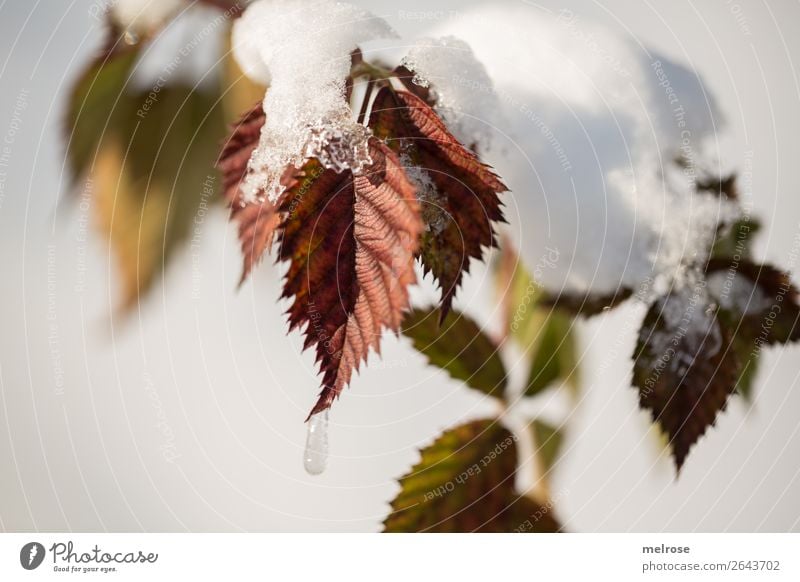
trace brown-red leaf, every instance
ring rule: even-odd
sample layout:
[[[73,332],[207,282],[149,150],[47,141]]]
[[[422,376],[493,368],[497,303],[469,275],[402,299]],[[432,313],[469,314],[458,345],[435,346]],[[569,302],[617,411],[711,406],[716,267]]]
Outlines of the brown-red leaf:
[[[240,281],[242,283],[272,244],[275,232],[281,222],[277,205],[267,200],[248,202],[243,202],[240,188],[247,174],[250,159],[259,142],[261,129],[266,120],[262,105],[258,103],[233,126],[233,130],[226,142],[216,164],[223,176],[223,195],[231,208],[231,216],[238,224],[238,231],[243,257],[243,269]],[[289,166],[284,176],[284,184],[288,189],[292,187],[301,174],[299,170]]]
[[[677,469],[680,470],[692,446],[714,422],[719,411],[725,409],[729,395],[733,394],[743,363],[731,345],[733,338],[732,332],[720,319],[703,287],[698,287],[692,290],[688,288],[676,291],[653,304],[644,319],[634,357],[633,384],[638,388],[641,407],[650,411],[654,422],[659,424],[668,437]]]
[[[483,259],[483,247],[497,246],[493,224],[503,219],[498,193],[508,190],[490,168],[479,161],[476,155],[457,141],[433,109],[419,97],[407,91],[397,91],[387,86],[380,89],[373,103],[370,118],[370,125],[376,136],[384,140],[396,152],[416,184],[426,230],[422,234],[420,256],[425,272],[431,271],[442,289],[442,317],[446,316],[464,273],[468,271],[470,258]]]
[[[767,344],[786,343],[800,340],[800,296],[789,275],[767,264],[758,264],[751,261],[731,258],[713,258],[708,261],[706,268],[707,277],[712,281],[716,278],[715,293],[722,309],[728,312],[730,323],[740,335],[745,335],[756,346]]]
[[[375,138],[370,140],[371,166],[355,177],[350,170],[340,173],[324,168],[315,160],[310,160],[279,203],[280,223],[279,258],[289,264],[283,296],[295,298],[288,312],[291,328],[305,326],[305,347],[316,346],[317,360],[323,374],[322,391],[311,415],[326,409],[350,381],[352,374],[367,357],[370,348],[378,350],[381,332],[385,328],[397,331],[409,302],[407,287],[415,281],[413,262],[422,226],[414,188],[405,175],[396,155],[385,145]]]

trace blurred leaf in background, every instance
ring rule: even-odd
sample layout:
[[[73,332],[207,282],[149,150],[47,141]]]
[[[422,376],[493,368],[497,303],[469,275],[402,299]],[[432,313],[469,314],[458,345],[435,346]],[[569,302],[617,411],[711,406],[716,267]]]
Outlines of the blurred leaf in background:
[[[126,43],[131,39],[110,21],[107,42],[101,53],[78,79],[70,96],[67,119],[67,158],[73,183],[85,180],[94,197],[96,223],[109,244],[120,279],[122,311],[132,309],[163,272],[177,248],[193,234],[208,206],[215,202],[220,184],[214,167],[220,144],[226,133],[224,98],[241,100],[245,84],[222,56],[202,78],[193,79],[185,69],[190,64],[192,44],[188,43],[174,55],[165,54],[162,72],[144,84],[140,69],[142,55],[154,49],[152,36],[142,37],[134,46]],[[221,34],[228,36],[229,22],[215,19]]]
[[[546,294],[521,261],[510,240],[506,237],[494,262],[495,286],[500,305],[503,320],[502,329],[503,338],[513,341],[524,353],[529,363],[529,369],[523,395],[534,396],[559,381],[571,388],[575,397],[579,387],[578,364],[578,347],[576,335],[574,314],[566,310],[556,309],[550,304],[542,302]]]
[[[416,350],[425,355],[430,363],[448,372],[454,379],[463,381],[467,386],[498,398],[502,399],[507,381],[505,368],[499,354],[499,348],[470,317],[452,309],[440,326],[438,309],[415,309],[406,316],[402,325],[402,333],[411,339]]]
[[[430,446],[421,451],[421,460],[407,475],[400,479],[401,491],[392,503],[392,510],[384,523],[386,532],[555,532],[561,530],[550,505],[541,505],[514,492],[514,478],[517,462],[516,442],[513,435],[495,420],[480,420],[461,425],[444,433]]]

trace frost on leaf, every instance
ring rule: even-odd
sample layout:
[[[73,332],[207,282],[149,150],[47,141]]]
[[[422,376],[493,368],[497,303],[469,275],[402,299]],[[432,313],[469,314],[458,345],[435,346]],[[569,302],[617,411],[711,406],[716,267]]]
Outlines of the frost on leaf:
[[[242,283],[270,246],[280,221],[276,205],[267,200],[246,203],[242,201],[241,188],[248,171],[248,166],[251,156],[257,145],[265,119],[262,105],[258,104],[251,110],[236,124],[221,153],[217,165],[223,176],[223,195],[231,207],[231,218],[237,222],[244,263],[241,279]],[[296,170],[290,166],[283,179],[287,186],[291,186]]]
[[[641,407],[650,411],[654,422],[658,423],[669,440],[677,469],[681,468],[692,446],[714,422],[719,411],[725,408],[729,396],[733,393],[741,368],[741,360],[730,347],[733,337],[732,331],[722,323],[704,286],[695,285],[682,288],[655,302],[645,317],[634,356],[633,385],[638,388]]]
[[[760,265],[747,260],[741,261],[730,259],[713,259],[708,262],[706,268],[710,291],[719,303],[721,309],[731,316],[731,322],[737,324],[737,329],[753,337],[760,345],[765,344],[786,343],[800,340],[800,308],[798,304],[798,291],[792,283],[788,274],[768,265]]]
[[[405,80],[404,85],[421,88],[427,98],[435,103],[434,108],[457,139],[468,147],[484,154],[494,149],[493,138],[501,121],[499,113],[502,109],[491,79],[482,63],[477,59],[469,45],[456,37],[449,36],[441,38],[427,38],[416,41],[402,62],[403,69],[412,73],[410,80]]]
[[[321,394],[311,414],[327,409],[350,381],[352,374],[367,357],[370,348],[378,349],[383,328],[398,330],[408,303],[407,286],[415,282],[413,263],[422,226],[413,186],[404,175],[396,155],[374,137],[370,142],[371,166],[357,176],[351,171],[339,172],[325,168],[315,159],[307,162],[279,202],[279,258],[289,264],[283,295],[294,299],[288,313],[291,328],[305,326],[305,348],[316,346],[317,360],[323,374]]]
[[[422,236],[420,256],[425,272],[432,272],[442,290],[442,315],[446,316],[464,273],[468,272],[470,258],[483,258],[483,247],[497,246],[493,224],[503,219],[498,193],[507,190],[499,178],[471,152],[455,139],[433,109],[417,96],[405,91],[396,91],[390,87],[382,87],[378,93],[372,106],[370,126],[377,137],[386,140],[388,146],[398,153],[406,166],[413,166],[412,177],[416,175],[416,182],[423,185],[420,198],[426,227]]]
[[[517,459],[516,441],[513,435],[495,420],[480,420],[467,423],[445,432],[431,445],[421,451],[421,460],[400,481],[401,491],[391,504],[392,510],[384,523],[384,532],[522,532],[551,533],[559,531],[561,526],[552,514],[552,508],[540,505],[529,498],[516,493],[514,487]]]
[[[797,291],[786,274],[768,265],[758,265],[748,260],[715,258],[709,261],[707,268],[707,277],[709,293],[719,305],[719,319],[733,334],[732,348],[742,362],[742,369],[736,388],[746,399],[750,399],[752,387],[762,348],[766,345],[796,341],[800,340],[800,310]]]
[[[369,166],[368,130],[353,120],[346,96],[346,80],[350,71],[352,53],[361,42],[394,36],[393,31],[383,20],[350,4],[325,0],[308,3],[297,0],[259,0],[250,4],[234,25],[232,39],[233,51],[239,65],[254,80],[271,85],[262,102],[266,120],[249,163],[249,171],[241,187],[244,202],[268,201],[275,204],[286,188],[282,177],[287,165],[300,167],[306,160],[316,158],[326,168],[341,172],[349,170],[358,173]]]

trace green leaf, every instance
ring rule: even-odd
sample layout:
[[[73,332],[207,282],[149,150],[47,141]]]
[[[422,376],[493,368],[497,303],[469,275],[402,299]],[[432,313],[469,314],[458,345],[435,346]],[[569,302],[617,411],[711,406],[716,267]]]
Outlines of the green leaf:
[[[392,511],[384,522],[385,532],[557,532],[561,527],[553,516],[552,505],[540,505],[529,498],[515,493],[514,483],[517,461],[516,443],[513,435],[495,420],[480,420],[464,424],[445,432],[430,446],[421,451],[421,460],[407,475],[400,479],[401,491],[392,503]]]
[[[524,394],[528,396],[534,396],[559,379],[577,386],[577,344],[574,331],[574,319],[565,313],[554,310],[547,316],[540,329],[540,336],[534,350],[533,358]]]
[[[499,354],[498,347],[481,329],[474,321],[465,314],[452,310],[440,325],[438,311],[433,308],[414,310],[406,316],[402,325],[402,333],[411,339],[415,348],[427,357],[430,363],[448,372],[452,378],[465,382],[469,386],[486,394],[501,398],[506,386],[506,371]]]
[[[553,467],[558,456],[563,442],[563,435],[559,429],[543,421],[536,419],[531,424],[534,440],[534,450],[541,460],[545,472],[549,472]]]
[[[751,247],[753,238],[759,231],[761,227],[761,223],[756,218],[744,217],[733,224],[728,226],[723,225],[719,228],[714,241],[711,253],[712,258],[718,259],[729,258],[736,256],[743,258],[749,258],[752,253]]]
[[[535,340],[539,332],[543,317],[541,311],[537,309],[537,304],[542,292],[541,288],[527,270],[512,245],[511,239],[504,237],[493,265],[494,269],[497,295],[499,299],[503,316],[503,331],[504,337],[514,339],[522,349],[527,349]]]
[[[71,92],[67,108],[67,158],[73,182],[81,178],[91,169],[107,131],[113,130],[118,118],[115,114],[117,107],[122,107],[120,100],[125,101],[124,92],[129,82],[132,69],[139,57],[141,45],[130,46],[118,41],[118,31],[112,27],[108,33],[107,45],[78,79]]]
[[[220,75],[209,74],[212,81],[196,86],[183,82],[178,70],[153,81],[152,87],[137,89],[128,81],[141,49],[137,47],[107,49],[79,79],[70,99],[67,122],[69,134],[67,157],[74,179],[86,179],[91,188],[97,220],[112,249],[121,281],[123,309],[131,309],[159,277],[177,248],[201,222],[208,205],[214,202],[220,181],[213,167],[225,129],[222,110]],[[119,47],[112,36],[118,32],[111,29],[108,47]]]

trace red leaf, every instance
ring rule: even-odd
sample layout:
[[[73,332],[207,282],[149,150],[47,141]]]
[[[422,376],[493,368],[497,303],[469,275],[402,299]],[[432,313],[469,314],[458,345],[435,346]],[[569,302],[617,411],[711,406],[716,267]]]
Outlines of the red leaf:
[[[390,87],[383,87],[378,93],[372,106],[370,124],[376,136],[387,141],[388,145],[400,155],[403,164],[410,167],[409,173],[416,178],[426,229],[422,236],[420,256],[425,272],[431,271],[442,289],[442,319],[447,313],[464,273],[469,271],[469,258],[483,259],[483,247],[496,246],[493,223],[503,220],[498,193],[508,190],[489,167],[481,163],[475,155],[456,140],[432,108],[417,96],[405,91],[396,91]]]
[[[216,164],[223,175],[223,194],[230,206],[232,219],[237,220],[239,227],[239,235],[243,256],[243,270],[240,283],[244,281],[263,255],[271,246],[275,231],[280,223],[276,205],[268,201],[242,203],[240,187],[247,174],[249,161],[253,152],[258,145],[262,127],[266,121],[261,102],[242,117],[240,121],[233,126],[233,131],[226,142]],[[289,188],[294,182],[297,171],[293,168],[288,168],[283,181]]]
[[[323,389],[311,415],[326,409],[350,381],[352,374],[367,357],[370,347],[377,349],[383,327],[397,331],[408,303],[408,285],[415,282],[413,263],[422,226],[413,186],[406,177],[395,154],[377,139],[371,139],[370,154],[374,163],[364,172],[355,176],[349,171],[339,173],[325,169],[315,160],[310,160],[280,202],[281,229],[279,259],[290,263],[283,295],[295,299],[288,312],[291,328],[306,325],[305,347],[316,346],[317,357],[323,376]]]
[[[266,120],[262,105],[260,102],[249,111],[232,127],[233,131],[225,143],[219,157],[217,165],[223,175],[223,196],[233,207],[235,213],[240,206],[238,203],[240,199],[240,185],[246,175],[250,158],[258,144],[262,127]]]

